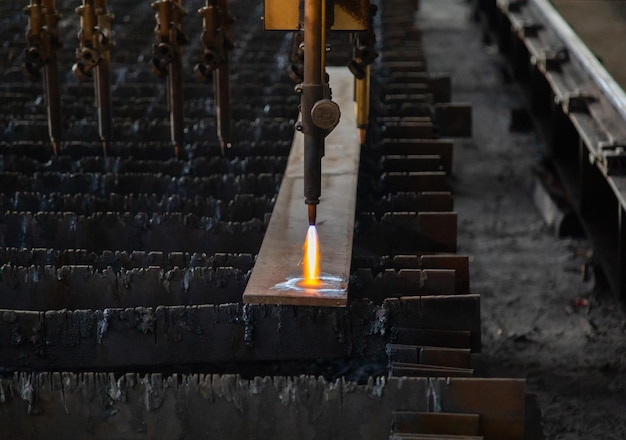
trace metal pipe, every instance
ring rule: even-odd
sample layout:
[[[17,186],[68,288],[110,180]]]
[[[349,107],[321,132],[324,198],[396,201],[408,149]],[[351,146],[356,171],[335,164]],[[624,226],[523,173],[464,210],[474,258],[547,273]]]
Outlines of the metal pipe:
[[[304,5],[304,80],[302,86],[301,106],[302,120],[302,131],[304,135],[304,189],[305,203],[309,206],[308,210],[309,224],[316,224],[316,209],[321,193],[321,163],[324,147],[324,132],[312,122],[311,111],[314,104],[323,98],[324,90],[323,83],[325,74],[323,65],[324,37],[325,31],[324,9],[325,0],[305,0]]]
[[[217,99],[217,119],[218,135],[223,155],[225,149],[231,146],[232,127],[231,114],[229,52],[233,47],[231,32],[231,23],[233,19],[230,15],[228,9],[228,0],[218,0],[218,4],[220,9],[220,26],[221,40],[223,55],[223,63],[218,69],[216,77],[217,84],[215,88],[215,92]]]
[[[105,157],[108,152],[112,135],[112,113],[111,90],[110,85],[111,81],[109,56],[101,60],[98,67],[95,72],[95,88],[99,134],[102,144]]]
[[[225,149],[231,146],[231,137],[232,133],[229,67],[229,52],[233,47],[231,36],[231,24],[233,20],[228,11],[228,0],[207,0],[206,5],[198,11],[203,19],[203,29],[202,38],[203,51],[200,57],[200,63],[196,65],[194,69],[200,80],[207,81],[213,76],[214,92],[216,106],[216,118],[217,132],[222,154],[226,153]]]
[[[324,29],[322,29],[323,21],[323,8],[322,4],[326,0],[305,0],[304,21],[304,45],[305,49],[304,80],[304,84],[320,84],[322,79],[322,42]]]
[[[232,136],[231,109],[229,70],[229,64],[226,60],[217,70],[214,77],[214,86],[216,102],[217,132],[222,154],[224,154],[226,148],[230,148]]]
[[[100,52],[100,58],[95,73],[95,94],[97,107],[99,135],[102,142],[104,155],[107,155],[112,134],[112,108],[111,93],[110,50],[113,45],[111,41],[111,22],[112,16],[108,13],[106,0],[95,0],[95,11],[97,19],[97,33],[96,37]]]
[[[183,29],[183,18],[187,13],[182,7],[180,0],[157,0],[150,5],[156,12],[157,25],[155,29],[156,39],[154,46],[154,57],[152,63],[153,71],[159,76],[167,76],[167,92],[170,115],[170,136],[175,149],[176,156],[180,157],[184,144],[184,115],[183,110],[184,106],[182,60],[182,47],[188,41]]]
[[[365,77],[361,79],[355,78],[355,90],[356,112],[356,119],[358,132],[359,142],[361,145],[365,143],[366,133],[369,121],[370,101],[370,67],[368,64],[365,68]]]
[[[44,67],[44,83],[48,114],[48,120],[49,134],[53,149],[54,154],[58,156],[62,134],[61,100],[59,86],[59,75],[56,50],[60,47],[58,23],[60,16],[56,10],[55,0],[43,0],[43,6],[44,20],[48,41],[48,48],[47,61]]]
[[[104,155],[107,156],[112,130],[112,110],[110,84],[111,80],[110,69],[110,49],[112,45],[110,37],[110,30],[111,16],[107,10],[106,0],[83,0],[83,4],[76,9],[76,13],[80,15],[81,29],[78,35],[79,41],[79,47],[76,52],[77,61],[71,69],[80,80],[92,78],[92,71],[96,71],[93,75],[99,135],[102,142]]]
[[[182,50],[181,43],[183,35],[183,26],[182,21],[186,12],[183,10],[181,0],[174,0],[172,6],[172,21],[169,35],[170,43],[173,47],[173,57],[169,63],[168,86],[168,92],[170,108],[171,138],[175,148],[175,153],[176,157],[180,157],[184,144],[184,98],[183,83]]]
[[[175,149],[175,153],[176,157],[180,157],[184,144],[184,105],[183,82],[182,61],[179,53],[173,57],[169,64],[167,88],[168,88],[168,100],[170,111],[171,139]]]
[[[351,38],[353,45],[353,59],[348,63],[348,67],[355,77],[354,91],[356,106],[356,118],[359,142],[360,144],[364,144],[366,136],[369,119],[370,103],[370,66],[378,56],[378,54],[374,47],[376,40],[374,30],[374,24],[373,19],[378,10],[376,5],[370,4],[368,10],[367,23],[367,28],[358,32],[352,34]]]
[[[28,47],[25,52],[24,68],[26,73],[33,79],[38,79],[42,77],[41,72],[43,71],[44,91],[47,111],[48,132],[55,156],[59,153],[62,131],[62,122],[59,83],[59,75],[56,50],[61,47],[59,36],[58,21],[60,17],[56,10],[54,0],[31,0],[29,5],[23,10],[29,17],[29,27],[26,35],[28,43]]]
[[[46,100],[47,110],[48,131],[53,150],[55,156],[59,154],[62,135],[61,99],[59,87],[59,74],[57,62],[57,56],[55,52],[51,52],[47,63],[44,68],[44,88]]]

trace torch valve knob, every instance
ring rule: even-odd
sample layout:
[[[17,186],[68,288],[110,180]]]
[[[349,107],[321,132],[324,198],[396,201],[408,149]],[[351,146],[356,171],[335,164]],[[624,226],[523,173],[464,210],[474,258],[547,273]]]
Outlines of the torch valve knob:
[[[338,105],[333,101],[329,99],[321,99],[315,103],[311,109],[311,114],[312,122],[319,128],[328,132],[335,128],[339,122],[341,113]]]

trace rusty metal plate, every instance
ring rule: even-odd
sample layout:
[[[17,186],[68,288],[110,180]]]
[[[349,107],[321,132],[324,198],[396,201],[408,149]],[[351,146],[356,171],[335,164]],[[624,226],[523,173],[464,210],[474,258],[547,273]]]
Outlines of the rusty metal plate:
[[[452,379],[446,384],[440,379],[441,393],[441,410],[445,412],[468,412],[480,414],[481,422],[480,434],[489,439],[501,439],[520,440],[524,439],[525,427],[525,381],[521,379],[473,379],[457,380]]]
[[[479,414],[473,414],[435,413],[425,412],[395,412],[393,415],[393,427],[396,433],[442,434],[459,436],[462,435],[466,436],[470,435],[475,436],[479,436]]]
[[[455,280],[456,284],[455,293],[470,293],[469,256],[455,255],[425,255],[420,258],[422,268],[454,269],[455,273]]]
[[[353,77],[347,68],[328,68],[334,100],[339,104],[342,114],[340,123],[326,139],[325,155],[322,161],[322,197],[318,209],[317,232],[319,236],[320,256],[320,271],[323,279],[336,280],[330,288],[299,288],[290,282],[301,277],[302,269],[299,265],[303,254],[302,249],[308,226],[307,212],[303,197],[304,147],[303,135],[299,132],[295,134],[292,150],[270,222],[255,265],[243,296],[244,303],[261,303],[330,306],[346,306],[354,226],[354,219],[360,151],[353,108],[352,89]]]
[[[525,432],[516,430],[520,416],[523,429],[524,381],[450,378],[446,379],[403,378],[376,379],[363,386],[345,381],[329,382],[317,377],[258,377],[249,381],[235,375],[186,375],[82,373],[20,373],[8,378],[0,378],[0,391],[5,398],[0,403],[0,430],[6,438],[50,439],[111,438],[140,438],[204,438],[209,431],[216,438],[307,438],[314,432],[318,438],[340,438],[346,440],[366,438],[379,439],[388,438],[394,415],[399,412],[451,412],[478,415],[480,435],[488,439],[523,440]],[[441,434],[440,439],[478,438],[470,435],[452,437]]]
[[[381,273],[375,274],[369,269],[358,269],[358,285],[352,287],[350,292],[351,298],[367,298],[377,302],[382,302],[387,298],[414,295],[449,295],[454,293],[455,287],[455,275],[453,270],[437,270],[401,269],[397,271],[393,269],[388,269]]]
[[[117,309],[33,312],[21,311],[0,311],[0,365],[9,368],[127,368],[152,365],[195,364],[214,362],[251,362],[380,355],[396,333],[393,328],[432,329],[471,333],[470,345],[473,351],[480,351],[480,307],[478,295],[457,295],[453,296],[427,296],[388,300],[379,306],[366,301],[352,301],[347,308],[335,308],[239,304]]]

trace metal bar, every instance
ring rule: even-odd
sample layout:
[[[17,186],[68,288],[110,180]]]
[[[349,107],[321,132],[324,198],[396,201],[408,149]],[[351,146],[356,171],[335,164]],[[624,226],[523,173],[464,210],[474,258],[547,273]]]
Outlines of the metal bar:
[[[112,132],[112,113],[111,90],[111,79],[110,64],[111,62],[110,49],[113,43],[110,40],[111,33],[110,24],[112,18],[107,9],[106,0],[96,0],[95,4],[96,8],[95,12],[97,17],[97,28],[98,34],[96,37],[100,51],[100,58],[95,71],[95,90],[98,119],[99,136],[102,142],[104,155],[106,156],[108,152],[111,140]]]
[[[439,155],[442,161],[444,170],[450,175],[452,171],[453,147],[452,142],[448,140],[432,139],[425,140],[421,139],[384,139],[382,142],[382,150],[384,154],[393,155]]]
[[[413,363],[391,362],[391,376],[396,377],[449,377],[471,377],[474,373],[473,369],[448,367],[443,367],[432,365],[427,365],[420,363]]]
[[[421,347],[419,362],[423,364],[442,366],[457,368],[470,368],[470,349],[456,349],[436,347]]]
[[[421,267],[424,269],[430,268],[445,269],[454,269],[455,273],[455,285],[456,283],[455,293],[470,293],[469,257],[458,255],[425,255],[421,257]]]
[[[229,71],[230,71],[228,62],[224,62],[216,71],[215,76],[215,87],[217,126],[217,132],[220,143],[222,154],[224,154],[225,149],[231,147],[232,135],[231,108]]]
[[[367,128],[369,124],[370,102],[370,80],[371,74],[369,64],[365,68],[365,77],[362,79],[355,78],[355,90],[356,112],[356,120],[360,144],[365,144]]]
[[[346,68],[328,68],[335,93],[334,97],[342,110],[344,118],[327,139],[327,153],[324,169],[320,171],[320,186],[326,194],[323,207],[319,213],[320,221],[317,226],[321,251],[321,272],[338,278],[340,287],[327,295],[321,293],[309,294],[292,290],[279,290],[276,286],[290,278],[298,277],[301,270],[298,264],[302,258],[302,246],[307,228],[307,220],[301,213],[301,203],[297,188],[310,176],[306,164],[310,159],[311,137],[296,132],[290,156],[271,219],[254,269],[243,297],[245,303],[273,303],[346,306],[348,282],[350,267],[360,148],[354,127],[355,123],[352,94],[352,77]]]
[[[470,333],[470,347],[475,352],[480,350],[480,299],[478,295],[439,296],[411,297],[387,300],[381,306],[365,301],[353,301],[347,308],[236,304],[146,307],[75,310],[51,310],[44,312],[16,310],[0,310],[0,365],[6,368],[71,369],[129,369],[155,367],[164,370],[167,366],[230,363],[233,371],[245,369],[246,363],[360,357],[379,357],[395,335],[394,328],[431,329]]]
[[[46,100],[47,110],[48,129],[54,155],[58,155],[60,151],[60,147],[62,135],[61,99],[59,85],[59,75],[56,52],[52,52],[44,68],[44,88]]]
[[[102,142],[103,150],[105,157],[108,153],[112,135],[112,122],[111,83],[110,64],[109,57],[107,54],[100,62],[95,72],[95,90],[97,106],[98,128],[100,138]]]
[[[105,438],[114,431],[116,438],[137,438],[139,429],[142,437],[155,438],[205,438],[208,431],[216,438],[232,439],[253,438],[306,438],[314,433],[316,438],[339,438],[347,440],[367,438],[380,439],[389,438],[394,412],[434,413],[453,405],[456,419],[467,413],[479,418],[479,433],[487,440],[503,439],[524,440],[524,380],[471,379],[379,378],[362,385],[340,380],[332,383],[309,375],[296,378],[280,377],[259,377],[247,380],[235,375],[216,375],[192,374],[184,375],[88,373],[22,373],[0,380],[0,388],[5,398],[0,405],[0,427],[7,438],[26,438],[37,439],[60,438],[71,440],[88,437]],[[481,406],[473,405],[472,400],[492,403]],[[468,420],[463,426],[472,427]],[[27,419],[28,423],[15,422]]]
[[[170,109],[170,117],[171,137],[175,150],[176,157],[180,157],[184,146],[184,103],[183,84],[182,61],[180,54],[178,54],[169,62],[168,81],[167,85],[168,91],[168,101]]]

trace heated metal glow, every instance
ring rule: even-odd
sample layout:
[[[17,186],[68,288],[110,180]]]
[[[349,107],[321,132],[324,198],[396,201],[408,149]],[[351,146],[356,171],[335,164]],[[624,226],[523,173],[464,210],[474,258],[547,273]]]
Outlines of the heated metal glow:
[[[320,273],[320,262],[319,241],[317,231],[315,225],[310,225],[308,229],[304,245],[303,268],[303,274],[302,285],[304,286],[313,288],[321,286]]]

